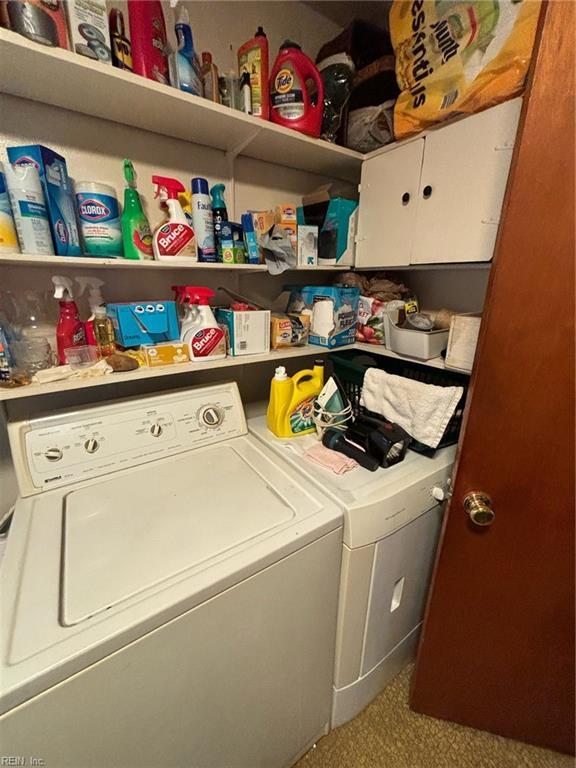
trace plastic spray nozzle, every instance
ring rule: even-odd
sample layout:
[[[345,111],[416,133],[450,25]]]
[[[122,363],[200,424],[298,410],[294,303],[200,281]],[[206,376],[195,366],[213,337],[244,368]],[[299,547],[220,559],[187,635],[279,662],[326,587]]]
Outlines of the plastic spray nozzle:
[[[185,191],[185,187],[176,179],[168,177],[156,176],[156,175],[152,177],[152,181],[156,188],[154,197],[156,198],[160,197],[161,200],[172,199],[178,199],[178,194]]]
[[[225,208],[226,206],[224,199],[225,185],[221,183],[215,185],[210,189],[210,193],[212,197],[212,208]]]
[[[91,311],[94,312],[95,308],[104,304],[104,301],[101,290],[105,283],[100,279],[92,277],[83,277],[77,276],[75,278],[79,288],[78,296],[82,296],[87,289],[88,293],[88,301]]]
[[[128,187],[135,189],[136,187],[136,176],[133,164],[131,160],[127,158],[123,160],[123,170],[124,178]]]
[[[55,287],[54,298],[65,301],[73,299],[72,280],[62,276],[52,276],[52,281]]]
[[[172,290],[176,293],[176,299],[178,303],[184,304],[209,305],[209,299],[215,296],[215,292],[213,290],[206,287],[190,286],[183,286],[172,286]]]

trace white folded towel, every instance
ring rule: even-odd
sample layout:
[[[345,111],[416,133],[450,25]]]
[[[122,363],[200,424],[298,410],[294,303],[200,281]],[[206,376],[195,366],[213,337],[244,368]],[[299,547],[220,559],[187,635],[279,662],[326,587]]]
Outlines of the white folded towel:
[[[368,368],[365,374],[361,398],[361,404],[369,410],[379,414],[403,428],[416,440],[432,448],[437,447],[463,393],[463,388],[455,386],[445,387],[427,384],[392,374],[376,368]]]

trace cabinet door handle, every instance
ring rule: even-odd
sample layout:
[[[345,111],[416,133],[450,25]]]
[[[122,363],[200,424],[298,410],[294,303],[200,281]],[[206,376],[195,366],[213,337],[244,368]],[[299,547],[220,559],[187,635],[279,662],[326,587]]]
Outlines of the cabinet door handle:
[[[402,204],[407,206],[410,201],[410,193],[406,192],[402,195]]]
[[[424,199],[428,199],[431,197],[432,193],[432,186],[428,185],[426,185],[423,189],[423,195]]]

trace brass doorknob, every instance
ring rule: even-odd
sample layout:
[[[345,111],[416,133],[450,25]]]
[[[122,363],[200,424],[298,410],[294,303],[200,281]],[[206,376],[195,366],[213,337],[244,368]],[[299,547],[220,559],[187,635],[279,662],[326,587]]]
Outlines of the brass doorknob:
[[[473,524],[484,527],[489,526],[494,522],[495,517],[495,513],[492,507],[492,500],[486,493],[474,491],[467,494],[464,499],[464,507],[469,516]]]

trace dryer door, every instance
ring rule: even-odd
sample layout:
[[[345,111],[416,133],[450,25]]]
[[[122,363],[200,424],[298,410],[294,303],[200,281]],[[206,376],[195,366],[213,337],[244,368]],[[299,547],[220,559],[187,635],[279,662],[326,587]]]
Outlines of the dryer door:
[[[404,639],[413,640],[409,637],[422,621],[431,574],[442,521],[442,508],[437,505],[407,525],[379,541],[377,545],[372,576],[371,593],[361,674],[365,675],[377,665]]]

